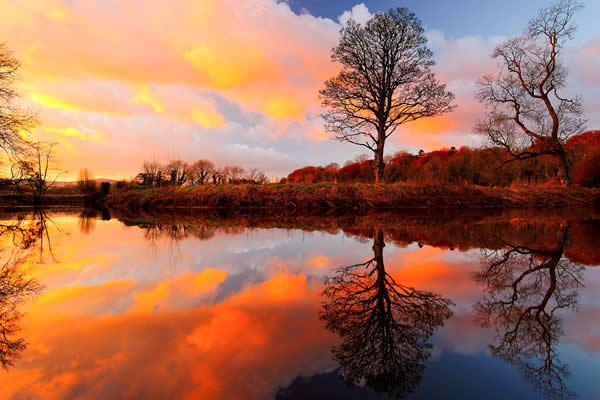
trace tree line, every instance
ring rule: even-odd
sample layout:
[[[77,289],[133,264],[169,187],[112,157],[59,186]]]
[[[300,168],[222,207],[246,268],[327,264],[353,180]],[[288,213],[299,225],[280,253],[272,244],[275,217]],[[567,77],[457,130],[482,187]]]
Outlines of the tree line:
[[[405,182],[409,183],[458,184],[465,183],[486,186],[535,185],[562,185],[561,160],[549,155],[534,157],[516,162],[508,151],[500,147],[474,149],[464,146],[457,149],[456,147],[429,152],[420,151],[417,155],[402,151],[386,157],[384,170],[381,181],[388,183]],[[366,155],[362,155],[340,166],[336,162],[325,166],[309,166],[298,169],[289,174],[283,181],[289,183],[337,182],[342,183],[373,182],[374,176],[373,161]],[[593,187],[600,187],[600,131],[591,131],[572,137],[566,141],[564,147],[569,163],[573,165],[572,180],[575,184]]]
[[[172,159],[163,164],[155,161],[145,161],[142,167],[142,171],[135,177],[134,182],[139,185],[149,187],[174,186],[181,186],[185,185],[194,186],[210,184],[265,184],[269,181],[266,175],[261,171],[255,168],[247,170],[239,166],[226,166],[218,168],[210,160],[201,160],[191,163],[186,162],[179,159]]]
[[[361,160],[344,166],[308,167],[287,176],[285,182],[348,181],[381,183],[402,181],[455,183],[462,182],[492,186],[516,183],[539,183],[554,182],[567,186],[574,183],[598,186],[600,152],[596,147],[589,149],[577,147],[572,141],[584,132],[583,103],[580,96],[565,95],[568,73],[563,60],[563,49],[576,32],[574,16],[583,6],[576,0],[556,0],[530,20],[524,32],[499,44],[491,56],[498,61],[498,72],[479,78],[476,97],[487,109],[473,130],[487,139],[488,147],[481,149],[450,149],[415,155],[400,153],[391,156],[385,154],[385,142],[405,123],[451,112],[454,108],[454,96],[436,76],[432,69],[434,62],[421,21],[404,7],[377,13],[364,25],[351,20],[342,28],[338,45],[331,50],[331,59],[342,66],[341,70],[327,81],[319,93],[324,111],[325,128],[336,140],[364,147],[373,153],[372,160]],[[4,46],[0,43],[0,146],[8,160],[6,184],[27,184],[38,204],[57,179],[48,177],[53,145],[30,141],[22,132],[30,132],[38,123],[35,114],[19,108],[16,101],[18,94],[14,88],[20,64]],[[254,169],[247,171],[238,166],[215,167],[210,160],[200,160],[190,164],[181,160],[171,160],[166,163],[146,162],[135,180],[137,184],[150,187],[215,184],[265,183],[269,180],[261,171]]]

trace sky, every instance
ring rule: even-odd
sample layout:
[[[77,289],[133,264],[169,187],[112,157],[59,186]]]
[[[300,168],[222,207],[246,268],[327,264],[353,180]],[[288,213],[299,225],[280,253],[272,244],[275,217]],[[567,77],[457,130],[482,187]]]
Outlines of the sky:
[[[342,163],[362,153],[362,148],[333,141],[323,128],[318,90],[340,67],[330,61],[330,49],[336,45],[342,24],[351,18],[363,23],[374,13],[392,7],[408,7],[423,21],[436,62],[435,71],[455,94],[457,108],[452,114],[407,124],[389,139],[388,154],[399,150],[418,151],[453,146],[481,144],[471,131],[483,108],[474,100],[475,82],[482,75],[497,70],[491,55],[494,47],[505,38],[520,33],[527,22],[548,1],[485,1],[349,0],[331,1],[309,0],[183,0],[169,3],[157,0],[28,0],[20,2],[0,0],[3,15],[0,38],[22,63],[19,86],[25,108],[37,112],[41,125],[32,133],[35,139],[56,143],[56,165],[65,172],[64,179],[74,179],[80,168],[88,168],[98,177],[118,179],[134,177],[145,160],[163,161],[176,158],[191,161],[210,158],[217,166],[232,165],[261,169],[272,177],[282,177],[300,166]],[[590,129],[600,127],[600,118],[594,115],[600,104],[600,28],[592,18],[600,13],[600,3],[589,0],[576,19],[581,29],[565,51],[565,60],[570,72],[568,94],[582,94]]]

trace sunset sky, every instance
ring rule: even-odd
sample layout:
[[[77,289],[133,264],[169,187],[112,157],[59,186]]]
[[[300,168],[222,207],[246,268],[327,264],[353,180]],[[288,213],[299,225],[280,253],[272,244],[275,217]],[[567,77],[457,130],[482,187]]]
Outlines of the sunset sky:
[[[20,89],[25,106],[39,113],[40,125],[35,132],[37,139],[57,143],[57,160],[69,179],[74,178],[80,168],[89,167],[98,178],[127,178],[136,175],[144,159],[162,161],[175,157],[187,160],[210,159],[218,166],[237,164],[247,168],[260,168],[272,177],[280,177],[301,166],[343,162],[360,154],[362,149],[330,140],[321,123],[318,93],[324,81],[340,68],[330,62],[329,51],[337,43],[341,24],[352,18],[364,23],[372,13],[392,7],[408,7],[422,19],[437,64],[435,70],[456,95],[457,110],[445,117],[408,124],[391,138],[387,154],[400,150],[419,151],[454,145],[477,145],[480,140],[470,134],[482,107],[473,98],[477,78],[496,69],[490,56],[496,43],[521,32],[527,20],[549,1],[408,0],[334,1],[310,0],[184,0],[179,1],[137,0],[0,0],[2,15],[0,38],[22,63]],[[564,54],[570,73],[568,92],[582,94],[589,128],[600,128],[600,87],[600,28],[597,23],[600,2],[588,0],[576,19],[580,29]]]

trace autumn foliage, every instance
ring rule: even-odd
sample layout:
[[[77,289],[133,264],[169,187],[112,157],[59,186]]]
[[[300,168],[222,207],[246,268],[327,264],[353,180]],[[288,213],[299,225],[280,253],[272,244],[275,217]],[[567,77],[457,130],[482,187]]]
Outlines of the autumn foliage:
[[[561,186],[559,161],[555,158],[547,155],[520,161],[516,161],[505,151],[499,148],[472,149],[465,146],[460,148],[443,149],[427,153],[421,152],[417,155],[404,152],[399,152],[386,159],[384,181],[388,183],[445,184],[471,184],[483,186],[539,185],[548,186]],[[598,186],[600,178],[600,131],[590,131],[571,138],[565,146],[574,169],[574,183],[587,186]],[[348,163],[340,168],[336,168],[331,164],[325,167],[308,166],[294,171],[285,179],[289,183],[306,183],[335,182],[339,183],[374,182],[372,161],[363,159]],[[532,146],[538,151],[545,143],[536,143]]]

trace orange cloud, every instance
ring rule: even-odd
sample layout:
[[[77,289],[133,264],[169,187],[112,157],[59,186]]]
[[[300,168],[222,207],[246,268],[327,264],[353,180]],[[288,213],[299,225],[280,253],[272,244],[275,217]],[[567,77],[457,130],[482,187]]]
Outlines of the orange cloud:
[[[331,366],[329,352],[334,336],[326,331],[316,316],[320,302],[315,292],[306,286],[304,276],[280,275],[264,283],[249,287],[230,301],[212,306],[193,306],[177,311],[159,311],[152,313],[128,312],[97,317],[81,314],[58,315],[49,307],[31,314],[23,334],[28,338],[29,346],[22,362],[10,372],[12,378],[0,388],[1,397],[29,397],[43,400],[65,398],[77,388],[81,389],[80,396],[91,397],[100,394],[115,398],[143,397],[150,399],[207,397],[212,399],[255,398],[268,395],[297,375],[311,375]],[[55,297],[52,306],[64,309],[75,300],[89,306],[98,296],[98,292],[80,288]],[[202,289],[212,280],[204,278],[194,280],[192,285]],[[291,299],[287,289],[291,289],[295,301],[287,306],[280,304],[280,299]],[[120,294],[106,291],[115,300]],[[91,299],[84,298],[86,291]],[[296,311],[290,312],[289,305]]]

